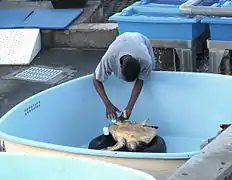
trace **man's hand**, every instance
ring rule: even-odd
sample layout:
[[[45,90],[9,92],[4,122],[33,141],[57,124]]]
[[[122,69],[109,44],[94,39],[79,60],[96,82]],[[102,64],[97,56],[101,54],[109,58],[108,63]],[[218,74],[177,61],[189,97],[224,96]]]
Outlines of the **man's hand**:
[[[125,120],[129,119],[129,118],[131,114],[132,109],[128,109],[130,108],[126,109],[123,111],[118,119],[122,121]]]
[[[103,83],[97,80],[95,75],[94,73],[93,80],[94,86],[101,98],[105,105],[106,109],[106,117],[112,119],[116,119],[117,115],[116,112],[118,111],[120,112],[110,101],[106,94],[105,90],[104,89]]]
[[[107,119],[110,118],[112,120],[116,120],[117,118],[117,112],[122,112],[120,110],[111,103],[107,103],[106,106],[106,115]]]
[[[93,79],[94,85],[97,91],[104,103],[106,107],[106,117],[112,119],[117,119],[117,112],[122,112],[112,104],[108,98],[105,92],[104,88],[103,83],[97,80],[96,79],[94,74]],[[143,81],[138,79],[137,79],[135,83],[134,88],[133,88],[131,96],[127,106],[125,109],[127,116],[127,118],[124,118],[122,115],[118,118],[122,120],[129,119],[130,116],[135,103],[140,93],[143,86]]]

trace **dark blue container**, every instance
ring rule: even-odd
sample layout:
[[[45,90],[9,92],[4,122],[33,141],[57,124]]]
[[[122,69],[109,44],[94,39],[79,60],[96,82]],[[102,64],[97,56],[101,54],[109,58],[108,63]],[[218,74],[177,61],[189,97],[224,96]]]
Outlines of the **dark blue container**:
[[[211,40],[228,41],[232,41],[232,17],[222,17],[214,16],[212,17],[206,17],[202,18],[201,22],[203,23],[207,23],[209,24],[210,34]],[[230,7],[232,8],[232,2],[230,1],[228,1],[222,4],[223,5],[217,4],[218,9],[219,8],[222,7],[226,7],[230,8]],[[213,6],[215,6],[214,4]],[[230,10],[232,11],[232,9]]]

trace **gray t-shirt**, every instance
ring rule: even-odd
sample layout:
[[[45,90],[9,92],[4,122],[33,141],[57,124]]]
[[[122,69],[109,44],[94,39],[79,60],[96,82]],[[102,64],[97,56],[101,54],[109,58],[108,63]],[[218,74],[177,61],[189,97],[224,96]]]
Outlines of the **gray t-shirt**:
[[[125,32],[117,37],[114,42],[110,45],[108,49],[104,55],[96,68],[95,72],[96,76],[96,79],[102,82],[103,82],[111,75],[115,74],[118,78],[123,79],[122,73],[121,72],[120,61],[120,57],[126,54],[129,54],[139,60],[141,68],[141,71],[139,75],[139,79],[145,81],[145,82],[150,80],[152,69],[155,68],[155,60],[153,50],[151,45],[150,40],[141,34],[136,32]]]

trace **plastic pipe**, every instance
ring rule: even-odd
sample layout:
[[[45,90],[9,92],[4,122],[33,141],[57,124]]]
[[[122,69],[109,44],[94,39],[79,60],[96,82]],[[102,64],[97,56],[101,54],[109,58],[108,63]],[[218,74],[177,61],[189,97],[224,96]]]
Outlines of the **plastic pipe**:
[[[201,6],[195,6],[197,5],[204,1],[205,0],[189,0],[184,3],[180,5],[179,9],[183,14],[190,15],[196,15],[213,16],[227,16],[232,17],[232,8],[219,7]]]

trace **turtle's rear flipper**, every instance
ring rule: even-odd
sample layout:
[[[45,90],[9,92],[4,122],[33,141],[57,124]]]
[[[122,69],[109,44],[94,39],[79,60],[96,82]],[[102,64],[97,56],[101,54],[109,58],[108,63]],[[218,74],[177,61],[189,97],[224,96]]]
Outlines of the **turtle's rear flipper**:
[[[125,145],[125,140],[121,140],[123,141],[118,142],[113,146],[108,147],[107,150],[111,151],[115,151],[120,149],[121,148]]]
[[[167,152],[167,148],[165,140],[160,136],[156,135],[154,139],[148,144],[143,146],[143,152],[152,153],[165,153]]]

